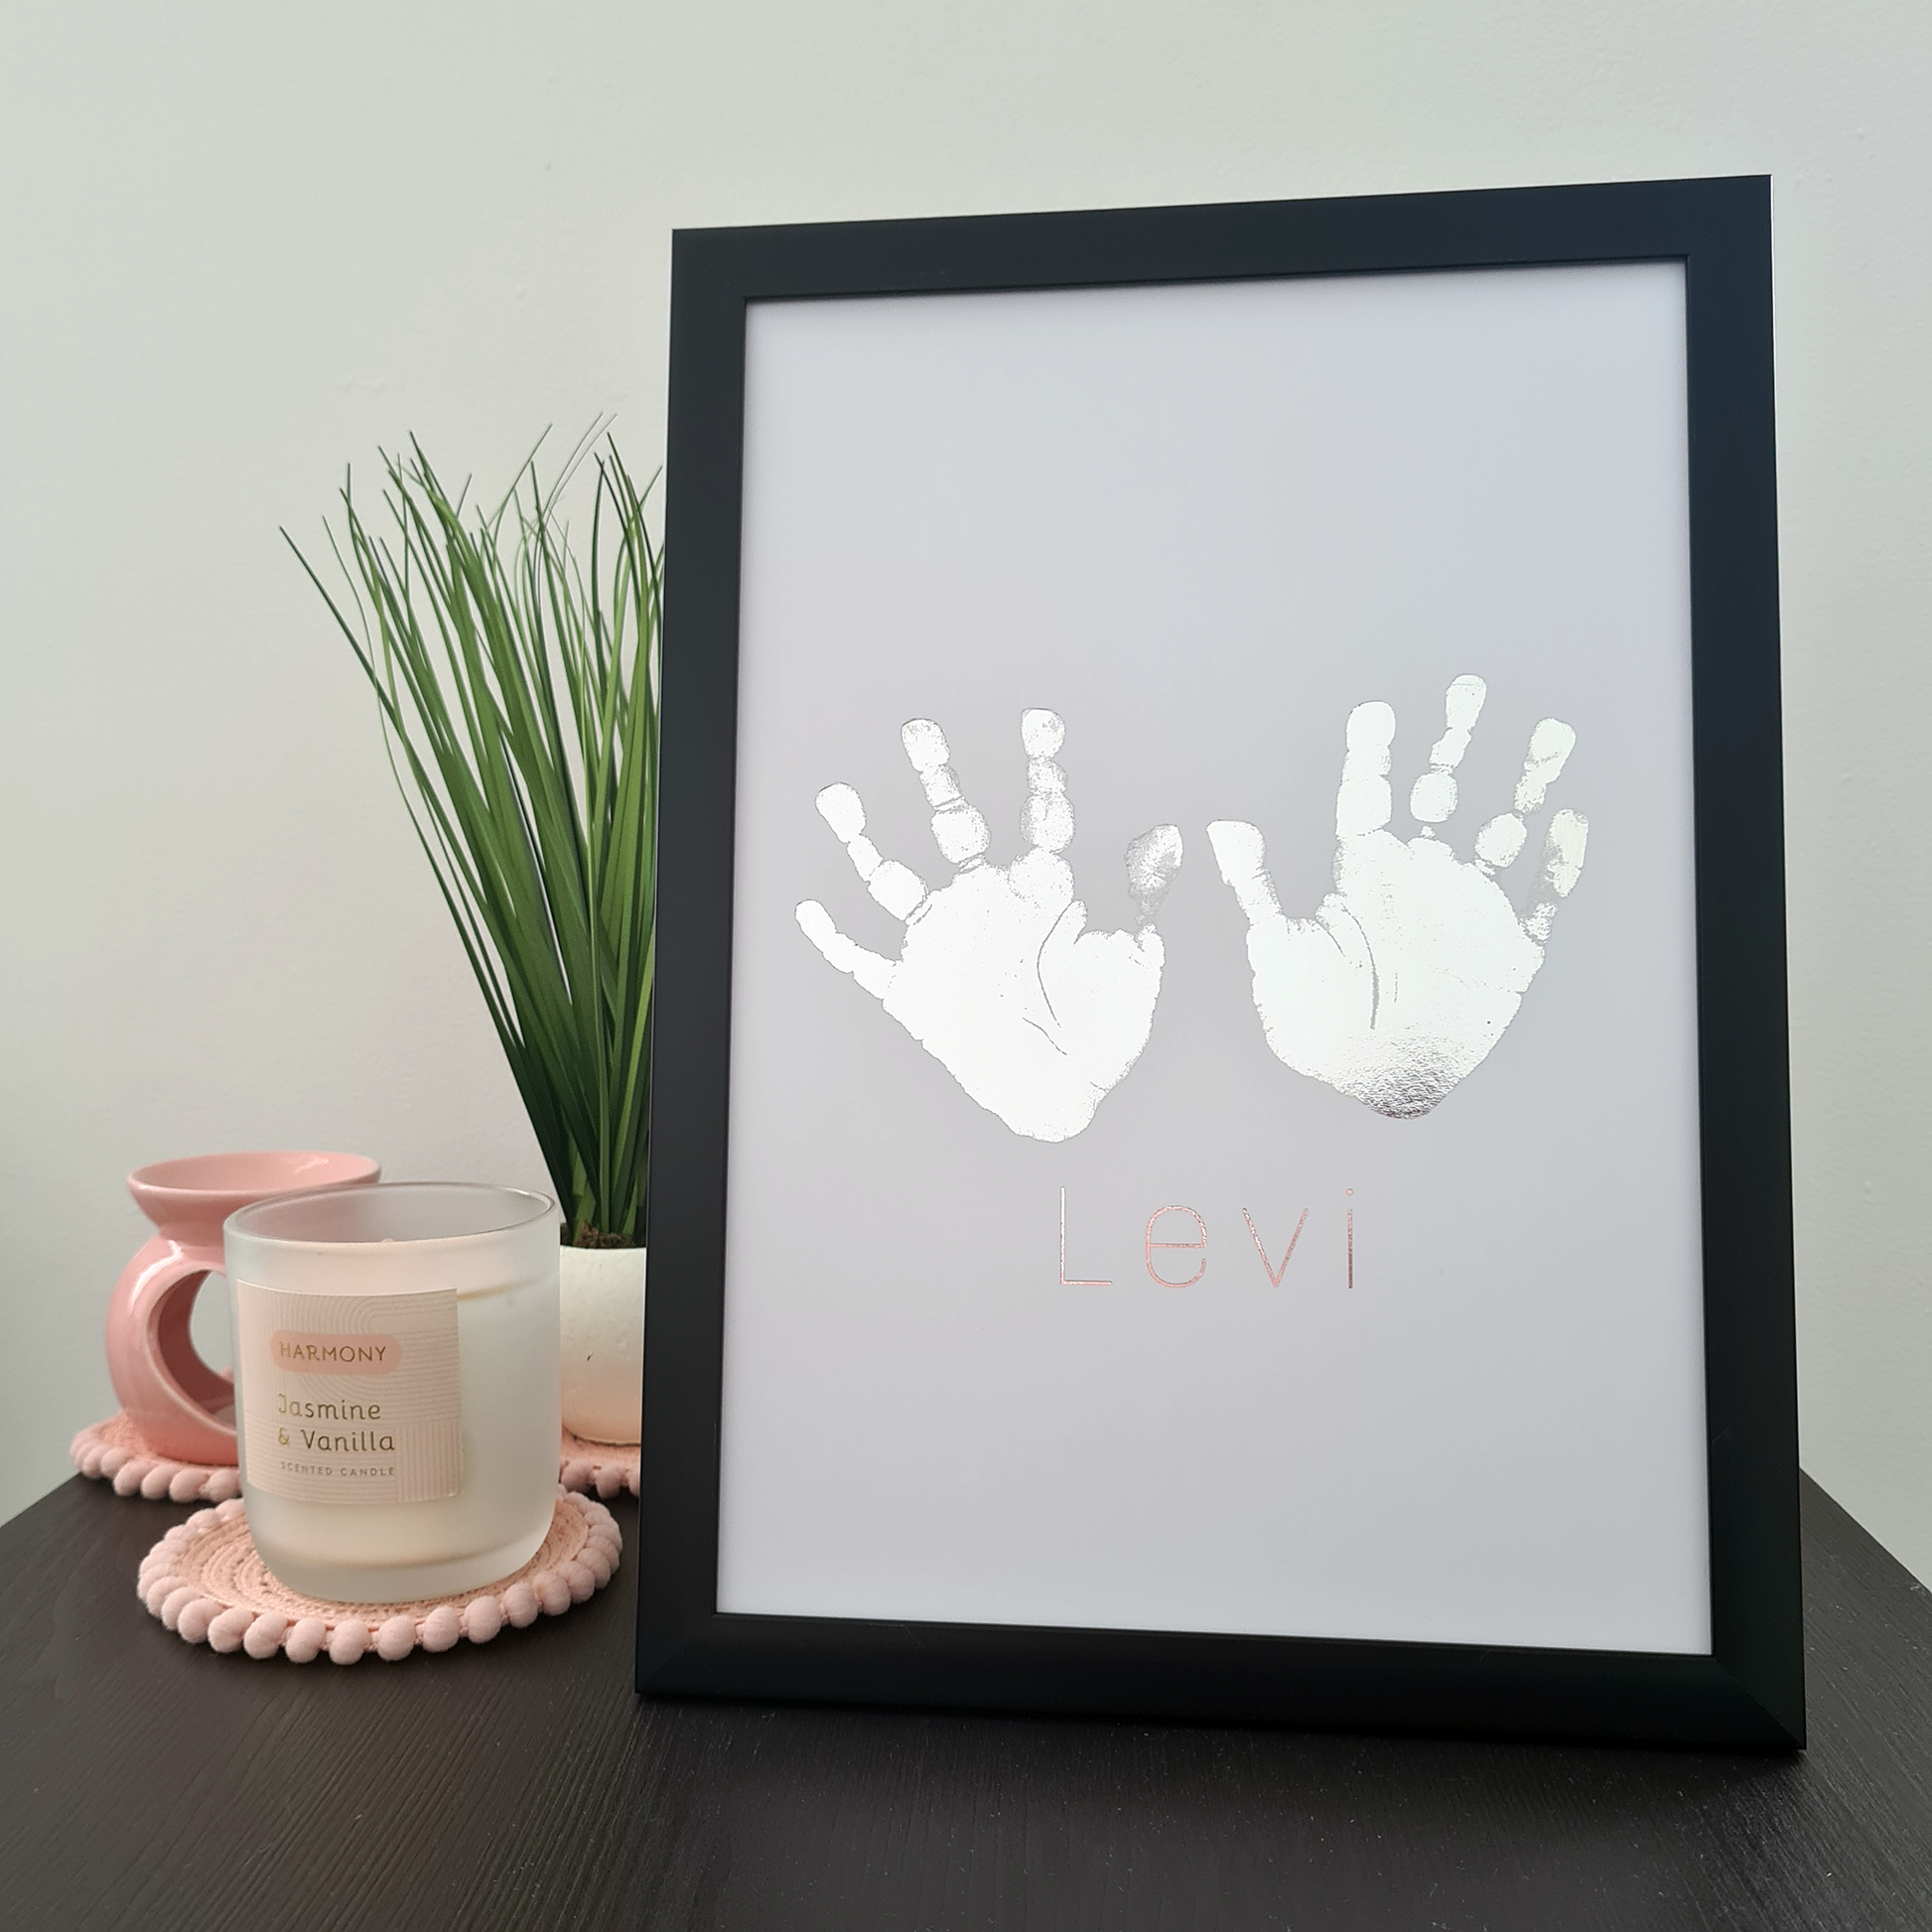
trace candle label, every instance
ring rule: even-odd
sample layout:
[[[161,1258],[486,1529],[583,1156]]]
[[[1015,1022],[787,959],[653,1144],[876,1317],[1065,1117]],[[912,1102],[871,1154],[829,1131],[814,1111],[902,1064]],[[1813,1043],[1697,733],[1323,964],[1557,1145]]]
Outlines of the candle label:
[[[348,1504],[411,1503],[452,1496],[461,1489],[462,1457],[457,1299],[454,1289],[364,1296],[282,1292],[237,1280],[234,1285],[246,1482],[251,1487],[297,1500]]]

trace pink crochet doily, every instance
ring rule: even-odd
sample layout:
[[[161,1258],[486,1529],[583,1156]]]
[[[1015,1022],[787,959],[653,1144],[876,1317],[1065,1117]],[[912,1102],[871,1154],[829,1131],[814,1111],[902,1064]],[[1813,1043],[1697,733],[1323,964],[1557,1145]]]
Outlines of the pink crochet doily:
[[[79,1472],[90,1478],[110,1480],[117,1494],[186,1503],[198,1501],[219,1503],[240,1495],[239,1471],[235,1465],[207,1465],[169,1458],[156,1451],[123,1410],[109,1419],[81,1430],[70,1444],[70,1457]]]
[[[600,1502],[560,1491],[550,1532],[531,1560],[513,1576],[477,1592],[408,1602],[335,1605],[292,1591],[269,1574],[250,1539],[243,1503],[238,1497],[202,1511],[167,1532],[141,1565],[136,1590],[152,1614],[186,1640],[263,1660],[279,1652],[302,1664],[325,1653],[337,1664],[352,1664],[367,1651],[396,1662],[419,1646],[431,1652],[449,1650],[465,1637],[476,1644],[491,1641],[505,1624],[525,1628],[541,1614],[559,1615],[604,1587],[618,1568],[622,1543],[618,1525]]]
[[[579,1438],[566,1426],[562,1433],[559,1479],[567,1490],[586,1491],[594,1489],[600,1497],[610,1498],[622,1489],[634,1497],[639,1493],[640,1448],[636,1445],[611,1445]]]

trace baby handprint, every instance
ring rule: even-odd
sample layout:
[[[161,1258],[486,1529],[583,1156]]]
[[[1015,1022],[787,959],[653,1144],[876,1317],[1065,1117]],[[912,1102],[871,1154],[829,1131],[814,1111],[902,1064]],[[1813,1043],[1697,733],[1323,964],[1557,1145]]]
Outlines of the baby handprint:
[[[1482,679],[1462,675],[1448,690],[1446,730],[1410,794],[1410,812],[1424,830],[1406,843],[1387,830],[1394,806],[1388,779],[1396,717],[1387,703],[1364,703],[1350,715],[1335,816],[1334,888],[1310,918],[1287,918],[1266,866],[1262,834],[1245,821],[1219,821],[1207,828],[1220,870],[1247,917],[1253,995],[1269,1045],[1281,1061],[1393,1118],[1425,1115],[1481,1062],[1508,1027],[1542,962],[1558,903],[1577,883],[1585,858],[1587,823],[1577,811],[1558,811],[1550,823],[1532,909],[1520,917],[1495,876],[1515,862],[1526,840],[1525,818],[1539,810],[1576,743],[1571,727],[1549,718],[1535,726],[1510,812],[1491,819],[1476,833],[1473,859],[1462,862],[1434,831],[1456,809],[1456,771],[1487,694]]]
[[[1125,853],[1129,884],[1143,920],[1136,933],[1089,931],[1063,851],[1073,837],[1073,816],[1057,755],[1064,737],[1062,721],[1051,711],[1028,710],[1021,721],[1031,785],[1021,824],[1028,849],[1007,868],[987,865],[988,830],[984,819],[962,796],[939,726],[917,719],[902,727],[902,745],[933,808],[932,831],[942,857],[958,869],[948,883],[932,892],[909,868],[882,857],[866,834],[864,805],[852,787],[834,783],[815,802],[876,901],[906,924],[897,960],[864,949],[838,929],[822,903],[809,899],[796,906],[797,923],[829,963],[851,976],[946,1069],[970,1097],[1022,1136],[1059,1143],[1080,1132],[1147,1043],[1166,956],[1153,917],[1182,860],[1176,827],[1160,825],[1134,841]]]

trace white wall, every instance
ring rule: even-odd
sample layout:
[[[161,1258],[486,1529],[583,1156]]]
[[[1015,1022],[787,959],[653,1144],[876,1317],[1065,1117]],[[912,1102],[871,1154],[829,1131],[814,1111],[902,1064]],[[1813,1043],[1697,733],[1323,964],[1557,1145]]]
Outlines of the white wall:
[[[0,14],[0,1514],[63,1478],[71,1431],[113,1407],[98,1344],[105,1294],[143,1229],[119,1182],[138,1162],[223,1146],[317,1144],[377,1152],[392,1172],[542,1180],[535,1151],[393,793],[358,677],[275,532],[313,535],[344,466],[415,431],[447,469],[499,478],[546,423],[570,434],[607,409],[637,464],[660,450],[669,230],[673,225],[1255,198],[1756,171],[1776,177],[1780,420],[1804,1447],[1807,1466],[1919,1574],[1932,1581],[1932,1298],[1917,1184],[1932,1137],[1925,760],[1932,680],[1932,115],[1924,105],[1932,12],[1900,0],[1259,2],[821,0],[660,5],[96,5]]]

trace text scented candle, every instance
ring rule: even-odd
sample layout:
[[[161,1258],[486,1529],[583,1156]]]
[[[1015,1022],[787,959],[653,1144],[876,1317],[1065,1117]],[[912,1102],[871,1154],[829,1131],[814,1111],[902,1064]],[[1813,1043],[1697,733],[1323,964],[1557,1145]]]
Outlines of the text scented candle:
[[[449,1183],[390,1183],[269,1199],[231,1215],[223,1232],[235,1337],[237,1440],[250,1534],[267,1568],[289,1587],[333,1601],[389,1602],[460,1592],[509,1576],[536,1552],[553,1519],[559,1453],[558,1240],[552,1202],[540,1195],[506,1188]]]

